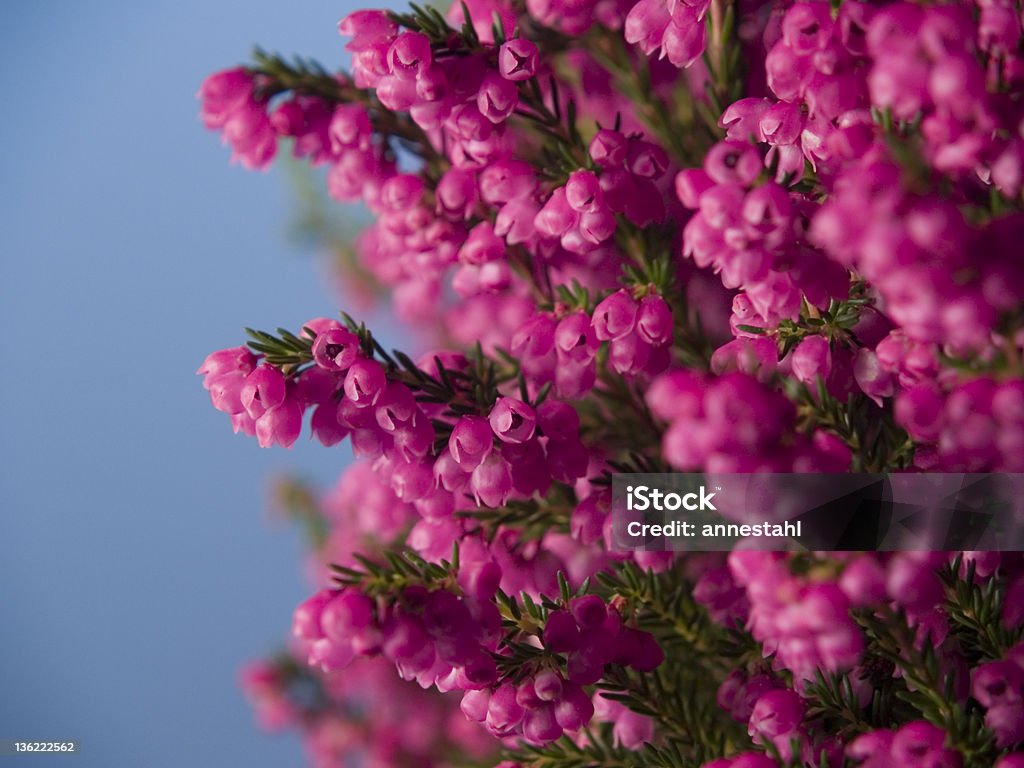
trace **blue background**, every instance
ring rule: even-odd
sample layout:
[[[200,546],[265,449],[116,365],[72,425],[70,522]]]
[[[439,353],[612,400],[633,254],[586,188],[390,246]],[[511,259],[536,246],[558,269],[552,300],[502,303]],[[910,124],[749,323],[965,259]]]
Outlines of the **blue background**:
[[[295,328],[314,315],[334,315],[338,309],[312,259],[287,242],[286,229],[293,200],[282,173],[254,174],[228,165],[228,151],[198,123],[195,91],[206,73],[244,61],[252,44],[315,56],[333,67],[345,61],[335,24],[351,7],[317,0],[184,0],[161,2],[5,2],[0,13],[0,77],[5,103],[0,121],[0,438],[0,738],[81,739],[78,758],[0,758],[0,765],[156,766],[277,766],[303,763],[297,740],[260,734],[236,682],[239,664],[276,648],[287,631],[292,608],[308,591],[301,572],[302,542],[287,526],[268,522],[266,480],[273,471],[295,470],[325,485],[348,460],[345,449],[324,450],[303,440],[293,451],[263,451],[250,439],[232,434],[227,417],[213,410],[194,372],[208,351],[242,342],[241,326]]]

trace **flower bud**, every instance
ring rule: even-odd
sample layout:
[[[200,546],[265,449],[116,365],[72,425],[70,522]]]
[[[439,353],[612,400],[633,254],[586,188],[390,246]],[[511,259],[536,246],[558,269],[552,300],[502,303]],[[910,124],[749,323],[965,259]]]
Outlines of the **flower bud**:
[[[494,229],[490,222],[484,221],[474,227],[470,232],[458,255],[460,262],[467,264],[480,265],[497,260],[503,257],[505,253],[505,242],[495,234]]]
[[[829,341],[821,336],[808,336],[799,343],[792,353],[791,364],[794,377],[806,384],[813,386],[817,378],[827,379],[832,367],[832,355]]]
[[[279,369],[268,364],[262,364],[246,376],[244,384],[241,389],[240,395],[242,404],[251,418],[258,419],[266,412],[284,403],[287,392],[287,386],[285,378]]]
[[[426,35],[418,32],[404,32],[393,41],[387,52],[387,64],[390,72],[402,80],[415,80],[429,69],[432,61],[432,55],[430,41]]]
[[[347,398],[357,406],[363,407],[375,404],[387,385],[387,380],[384,370],[380,364],[373,360],[365,358],[359,358],[348,369],[344,383],[344,391]]]
[[[527,711],[524,719],[523,734],[527,741],[536,744],[546,744],[559,738],[563,732],[555,717],[554,705],[546,704],[538,708]]]
[[[480,465],[490,454],[493,446],[493,436],[490,424],[487,420],[479,416],[468,415],[460,417],[451,433],[448,444],[451,457],[465,471],[471,471]]]
[[[488,72],[484,79],[477,97],[477,106],[481,114],[493,123],[498,124],[504,122],[512,113],[518,104],[518,89],[514,83],[493,72]]]
[[[602,206],[602,193],[598,177],[592,171],[584,170],[578,170],[571,173],[565,187],[567,203],[577,212],[588,212],[596,210]]]
[[[563,653],[574,651],[579,647],[580,641],[579,629],[575,620],[569,613],[559,610],[550,613],[543,632],[543,640],[545,648],[554,653]]]
[[[488,418],[491,427],[495,435],[503,442],[517,444],[526,442],[533,436],[536,424],[536,414],[532,407],[515,398],[507,397],[501,397],[497,401]]]
[[[501,45],[498,55],[498,66],[501,76],[508,80],[517,82],[529,79],[535,75],[538,67],[538,50],[535,44],[523,38],[516,38],[507,41]]]
[[[533,686],[537,697],[544,702],[556,701],[561,697],[563,680],[557,672],[547,669],[540,672],[534,677]]]
[[[457,221],[468,218],[476,205],[478,196],[476,178],[475,174],[469,170],[453,168],[446,172],[437,184],[436,195],[437,211],[447,218]]]
[[[607,297],[598,304],[594,311],[592,322],[597,338],[602,341],[622,338],[633,331],[639,307],[637,303],[626,289],[622,289]]]
[[[493,451],[485,458],[483,462],[472,471],[470,482],[470,487],[478,503],[494,508],[502,506],[512,491],[512,478],[508,462],[502,457]]]
[[[335,591],[325,589],[316,593],[298,605],[293,613],[292,632],[293,636],[306,640],[316,640],[324,637],[324,633],[321,627],[321,615],[326,605],[333,599]]]
[[[577,730],[589,723],[594,714],[594,707],[590,697],[577,685],[567,682],[563,682],[561,697],[555,706],[555,717],[559,725],[566,730]]]
[[[360,348],[359,337],[347,330],[339,328],[332,328],[317,334],[312,346],[312,352],[314,360],[319,367],[327,371],[344,372],[353,364],[360,354]]]
[[[554,191],[535,218],[535,225],[539,231],[550,237],[560,237],[573,227],[578,219],[578,215],[568,203],[564,186]]]
[[[673,332],[673,317],[670,307],[660,295],[652,293],[643,298],[640,303],[636,319],[636,332],[645,341],[651,344],[658,345],[667,343],[671,340]]]

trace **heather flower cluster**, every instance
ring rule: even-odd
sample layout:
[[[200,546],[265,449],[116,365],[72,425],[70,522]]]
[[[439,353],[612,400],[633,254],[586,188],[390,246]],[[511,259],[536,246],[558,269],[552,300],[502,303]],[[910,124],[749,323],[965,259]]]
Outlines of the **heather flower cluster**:
[[[372,221],[344,245],[320,233],[339,259],[331,275],[348,305],[383,304],[409,331],[397,351],[346,313],[274,332],[248,330],[249,342],[211,353],[198,370],[214,407],[263,447],[291,447],[304,435],[354,456],[332,490],[285,482],[277,502],[310,534],[312,595],[296,609],[288,649],[246,671],[243,684],[266,725],[298,729],[314,766],[499,766],[503,768],[646,765],[662,768],[881,767],[1015,768],[1024,762],[1024,561],[1015,553],[620,552],[613,545],[609,481],[615,472],[1023,472],[1024,452],[1024,36],[1018,0],[931,2],[835,0],[468,0],[449,9],[359,10],[339,23],[346,72],[257,50],[252,63],[210,75],[199,88],[200,117],[245,168],[264,170],[284,151],[316,170],[329,212],[354,202]]]

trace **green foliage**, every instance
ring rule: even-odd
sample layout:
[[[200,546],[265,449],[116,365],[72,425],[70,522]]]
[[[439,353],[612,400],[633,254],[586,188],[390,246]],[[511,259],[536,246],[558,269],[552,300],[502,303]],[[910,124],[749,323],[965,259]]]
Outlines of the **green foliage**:
[[[251,339],[247,344],[253,352],[264,356],[267,363],[281,368],[286,375],[295,375],[306,364],[312,362],[312,342],[316,334],[307,328],[303,330],[306,335],[301,338],[282,328],[277,329],[278,336],[246,327],[245,332]]]
[[[578,745],[566,736],[551,744],[541,747],[524,744],[518,749],[507,752],[505,757],[526,768],[639,768],[650,765],[659,766],[658,762],[646,762],[650,748],[637,752],[613,745],[610,724],[604,724],[599,727],[588,727],[586,743]]]
[[[975,562],[965,565],[962,556],[957,556],[953,563],[940,569],[940,573],[947,590],[947,612],[953,632],[957,638],[970,664],[974,664],[1003,659],[1009,651],[1024,639],[1024,627],[1006,628],[1002,621],[1002,617],[1007,585],[1004,579],[995,577],[977,578]]]
[[[708,44],[703,57],[710,76],[705,85],[707,104],[700,111],[707,125],[721,136],[718,120],[727,105],[734,103],[743,95],[743,71],[742,47],[736,32],[736,0],[712,0],[711,7],[706,19],[708,30]]]
[[[881,608],[873,613],[861,611],[854,615],[869,639],[868,653],[890,662],[901,673],[906,689],[896,691],[895,696],[910,706],[916,717],[922,717],[947,732],[950,744],[964,756],[964,768],[990,768],[995,758],[994,735],[985,728],[980,708],[973,701],[962,706],[957,697],[957,668],[943,659],[940,651],[928,636],[918,643],[917,633],[910,625],[904,612]]]
[[[509,354],[499,349],[497,360],[488,357],[478,342],[470,354],[466,370],[450,370],[438,355],[432,359],[436,373],[427,372],[404,353],[398,350],[387,351],[364,323],[358,323],[347,313],[341,315],[348,329],[359,338],[360,348],[365,357],[378,360],[384,365],[389,379],[402,382],[412,389],[417,402],[445,405],[444,414],[454,419],[467,414],[487,414],[500,395],[499,388],[510,382],[519,382],[521,400],[535,407],[540,405],[548,395],[551,387],[544,387],[532,398],[528,392],[517,361]],[[280,327],[275,334],[247,328],[250,349],[270,364],[279,367],[285,375],[293,377],[305,371],[313,360],[312,347],[316,334],[311,328],[304,328],[300,337]],[[434,422],[438,450],[446,443],[452,427],[449,422],[439,419]]]
[[[333,564],[329,566],[334,573],[333,579],[339,587],[357,587],[370,596],[396,598],[401,590],[409,586],[456,589],[455,579],[458,572],[458,546],[455,542],[451,559],[435,563],[429,562],[410,549],[386,550],[381,552],[379,561],[359,554],[354,555],[360,567],[352,567]]]
[[[896,424],[891,411],[891,403],[882,409],[863,394],[851,394],[844,403],[830,395],[819,376],[813,392],[793,379],[784,382],[788,396],[797,403],[800,427],[808,431],[821,428],[832,432],[845,442],[852,454],[852,471],[880,473],[910,467],[913,456],[913,444],[906,432]]]
[[[760,647],[742,627],[725,628],[713,621],[705,609],[693,598],[693,584],[675,569],[660,573],[639,568],[635,563],[627,561],[618,565],[614,572],[599,574],[598,581],[607,593],[619,599],[625,614],[635,616],[639,627],[654,634],[665,649],[667,656],[685,656],[692,662],[700,661],[722,676],[744,662],[760,658]]]
[[[459,517],[470,519],[479,524],[479,529],[488,541],[492,541],[502,528],[512,528],[518,530],[523,541],[541,540],[547,533],[568,533],[570,520],[577,503],[575,493],[571,487],[555,482],[544,498],[535,498],[520,500],[510,500],[501,508],[482,507],[457,513]]]
[[[614,573],[601,574],[598,578],[601,587],[619,606],[625,616],[634,618],[638,627],[653,634],[664,648],[666,660],[654,673],[642,674],[627,670],[611,669],[599,687],[630,709],[654,719],[665,740],[659,759],[666,765],[697,764],[750,747],[750,743],[743,727],[736,723],[716,704],[717,688],[730,671],[760,658],[760,648],[742,628],[723,628],[712,621],[706,610],[693,599],[691,583],[675,570],[658,574],[627,562],[618,566]]]

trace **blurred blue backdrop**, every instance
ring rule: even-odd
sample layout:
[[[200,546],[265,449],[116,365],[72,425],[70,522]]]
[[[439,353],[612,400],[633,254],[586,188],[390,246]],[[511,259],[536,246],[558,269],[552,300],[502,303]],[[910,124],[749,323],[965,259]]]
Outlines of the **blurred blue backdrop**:
[[[226,417],[212,409],[194,371],[208,351],[241,342],[241,327],[290,326],[338,311],[312,260],[288,245],[285,235],[291,196],[281,173],[253,174],[228,165],[228,151],[198,123],[194,93],[206,73],[246,60],[251,43],[315,56],[333,66],[345,60],[335,23],[351,6],[322,0],[180,0],[160,2],[38,0],[4,3],[0,12],[0,78],[6,102],[0,126],[0,351],[2,410],[0,459],[0,738],[81,739],[82,755],[49,761],[80,766],[277,766],[303,763],[296,740],[259,733],[236,683],[239,664],[275,648],[287,631],[292,607],[305,595],[299,537],[285,526],[267,523],[265,491],[270,472],[296,470],[324,485],[348,459],[344,449],[322,450],[304,440],[292,451],[261,451],[253,440],[232,434]],[[0,765],[48,765],[47,757],[0,758]]]

